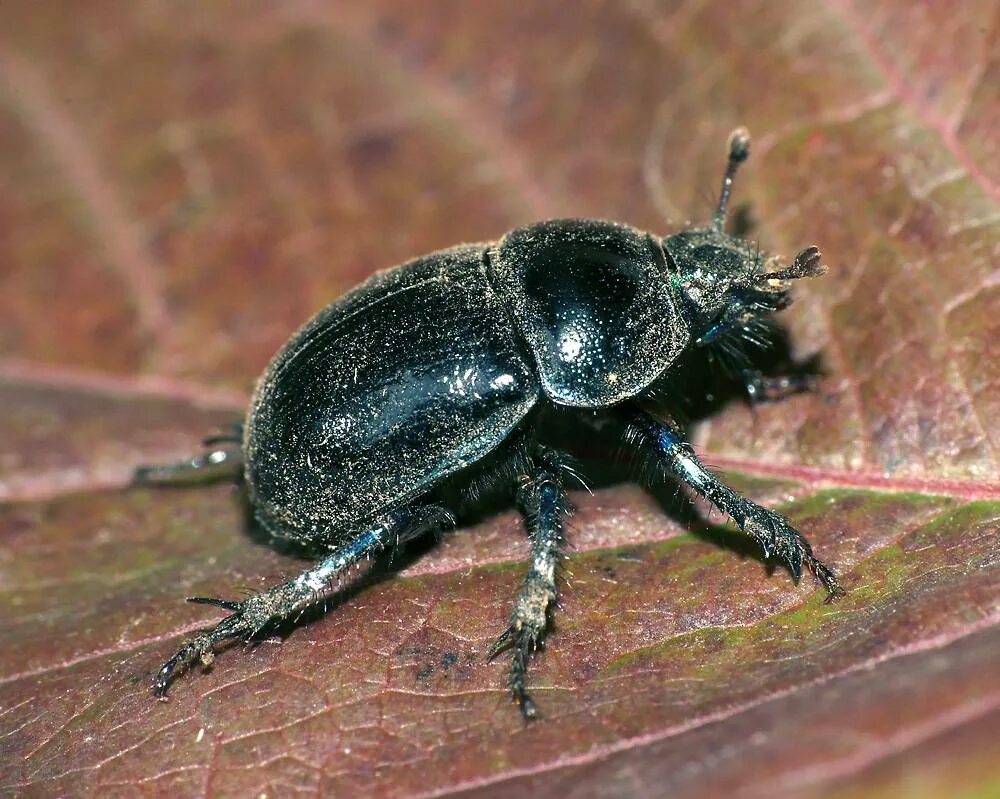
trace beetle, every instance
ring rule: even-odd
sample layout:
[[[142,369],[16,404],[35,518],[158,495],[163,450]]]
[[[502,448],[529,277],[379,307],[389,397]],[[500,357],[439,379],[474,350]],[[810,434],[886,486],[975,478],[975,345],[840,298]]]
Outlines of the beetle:
[[[300,575],[239,601],[204,597],[189,599],[230,611],[217,625],[188,639],[155,675],[154,692],[163,697],[175,676],[199,661],[209,665],[220,642],[251,638],[329,597],[350,566],[452,522],[451,510],[440,503],[443,485],[460,485],[472,496],[485,473],[517,478],[517,501],[532,540],[530,565],[506,627],[486,655],[491,658],[511,648],[508,688],[526,719],[538,712],[525,686],[528,662],[544,638],[558,594],[557,571],[569,509],[566,491],[577,472],[568,456],[543,441],[545,411],[573,412],[584,424],[606,415],[621,422],[629,443],[726,514],[770,556],[783,560],[796,580],[805,566],[834,598],[844,593],[832,570],[815,557],[807,540],[783,517],[744,498],[702,465],[671,415],[649,411],[650,402],[685,355],[697,359],[789,303],[789,282],[824,272],[816,246],[805,247],[788,267],[767,271],[778,259],[767,259],[748,242],[723,230],[734,176],[749,154],[749,133],[741,127],[731,135],[720,195],[711,224],[660,238],[622,223],[589,219],[548,220],[512,230],[497,242],[458,245],[379,273],[312,317],[278,352],[258,382],[244,423],[206,443],[220,446],[185,463],[140,468],[136,479],[151,483],[228,467],[242,474],[255,517],[272,536],[318,547],[324,555]]]

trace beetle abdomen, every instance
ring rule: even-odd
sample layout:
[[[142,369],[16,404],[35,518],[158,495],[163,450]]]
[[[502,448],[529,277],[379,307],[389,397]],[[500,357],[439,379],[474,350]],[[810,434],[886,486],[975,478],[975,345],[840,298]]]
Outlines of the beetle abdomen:
[[[540,390],[532,366],[520,353],[514,332],[486,277],[481,245],[466,245],[430,255],[376,276],[315,316],[280,351],[262,378],[251,406],[245,438],[248,483],[257,514],[273,534],[312,539],[342,535],[393,506],[411,500],[448,475],[481,458],[506,438],[535,402]]]
[[[688,330],[679,313],[666,272],[665,256],[659,243],[648,234],[618,223],[585,219],[545,221],[509,232],[489,255],[496,288],[507,296],[517,321],[532,350],[545,393],[558,404],[583,407],[604,407],[636,395],[654,381],[673,361],[688,343]]]

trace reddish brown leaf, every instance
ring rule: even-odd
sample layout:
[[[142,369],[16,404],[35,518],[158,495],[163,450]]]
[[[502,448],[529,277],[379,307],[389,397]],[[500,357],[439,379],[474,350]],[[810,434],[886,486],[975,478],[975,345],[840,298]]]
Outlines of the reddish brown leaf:
[[[995,550],[1000,522],[1000,363],[993,352],[1000,337],[1000,96],[1000,15],[986,4],[843,0],[717,3],[643,1],[615,4],[328,3],[296,0],[257,4],[179,3],[0,4],[0,654],[0,792],[4,795],[375,795],[903,796],[986,795],[996,789],[1000,591]],[[736,402],[698,428],[696,443],[738,489],[788,514],[843,575],[850,594],[838,604],[739,553],[737,533],[692,534],[650,496],[628,483],[577,496],[568,582],[554,635],[531,673],[544,720],[525,727],[503,692],[504,663],[484,663],[483,651],[504,625],[528,549],[512,511],[447,537],[438,548],[286,638],[222,652],[212,672],[186,674],[165,703],[151,698],[150,676],[187,633],[212,621],[212,611],[180,602],[185,595],[237,593],[293,574],[302,564],[248,538],[234,493],[225,486],[189,491],[124,490],[135,465],[187,456],[203,437],[236,416],[271,353],[305,317],[375,270],[458,241],[486,240],[540,216],[603,216],[659,231],[708,215],[727,132],[741,122],[755,133],[754,155],[738,189],[765,248],[786,253],[816,241],[831,269],[784,315],[799,355],[822,351],[828,373],[814,393],[753,411]]]

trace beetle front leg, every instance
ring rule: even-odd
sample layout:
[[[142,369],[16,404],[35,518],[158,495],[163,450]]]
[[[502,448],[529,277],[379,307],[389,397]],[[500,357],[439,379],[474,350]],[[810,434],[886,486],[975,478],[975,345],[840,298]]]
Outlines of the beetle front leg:
[[[630,437],[651,450],[657,462],[734,520],[738,526],[760,544],[766,557],[776,556],[787,564],[795,580],[799,580],[803,564],[828,591],[828,601],[843,595],[845,591],[839,584],[833,571],[814,556],[809,542],[780,515],[748,500],[726,485],[704,467],[676,428],[658,421],[645,413],[639,413],[630,428]]]
[[[556,569],[564,540],[564,523],[569,511],[563,484],[563,467],[558,454],[551,450],[542,450],[540,461],[519,488],[518,501],[532,540],[532,556],[531,565],[515,604],[508,627],[488,650],[487,658],[492,659],[509,647],[513,649],[508,686],[525,719],[535,718],[537,709],[526,688],[526,677],[529,660],[541,645],[547,629],[549,613],[557,600]]]
[[[339,579],[349,567],[383,550],[397,545],[427,530],[448,524],[451,516],[436,506],[416,506],[395,511],[381,518],[376,525],[349,543],[338,548],[296,577],[239,601],[200,597],[188,598],[190,602],[213,605],[232,612],[214,627],[190,638],[160,669],[155,679],[154,690],[158,696],[165,696],[171,683],[176,676],[197,662],[207,666],[213,662],[216,646],[230,639],[251,639],[267,628],[296,616],[335,592],[339,586]]]
[[[816,385],[816,376],[812,374],[789,374],[769,376],[756,369],[747,369],[742,371],[742,376],[747,397],[751,405],[770,402],[777,402],[797,394],[812,391]]]

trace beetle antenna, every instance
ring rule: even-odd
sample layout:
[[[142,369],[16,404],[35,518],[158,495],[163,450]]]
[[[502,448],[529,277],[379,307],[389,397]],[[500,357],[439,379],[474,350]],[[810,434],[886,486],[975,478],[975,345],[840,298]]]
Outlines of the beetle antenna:
[[[712,228],[719,233],[723,232],[728,204],[732,188],[733,180],[740,164],[749,158],[750,136],[748,130],[744,127],[739,127],[732,132],[729,138],[727,165],[717,206],[715,211]]]

